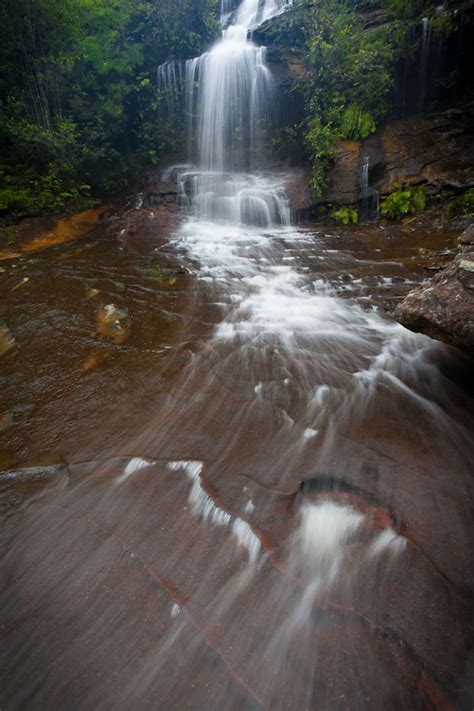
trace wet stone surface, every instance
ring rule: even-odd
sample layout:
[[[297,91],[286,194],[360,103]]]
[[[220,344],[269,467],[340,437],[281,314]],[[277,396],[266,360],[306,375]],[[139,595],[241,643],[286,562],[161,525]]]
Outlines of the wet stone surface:
[[[0,434],[6,448],[14,450],[17,464],[30,457],[51,450],[69,459],[95,438],[98,428],[122,409],[126,421],[128,408],[138,407],[144,392],[160,392],[160,372],[166,368],[182,332],[187,326],[187,313],[194,300],[191,281],[183,272],[180,262],[166,254],[162,238],[152,238],[136,227],[136,240],[123,236],[124,225],[133,221],[130,215],[126,218],[111,220],[74,243],[55,246],[34,255],[4,261],[0,281],[2,292],[2,312],[9,320],[0,324],[2,360],[2,409],[5,413],[3,430]],[[139,222],[144,217],[137,211]]]
[[[5,642],[0,653],[2,708],[56,708],[343,709],[440,709],[472,707],[467,656],[473,634],[467,618],[472,588],[472,389],[467,376],[472,362],[454,350],[404,330],[388,316],[401,298],[428,275],[426,268],[448,260],[457,236],[442,231],[373,225],[349,229],[310,227],[266,233],[200,224],[167,223],[163,213],[150,209],[114,215],[78,240],[1,262],[2,320],[18,346],[0,355],[2,402],[0,422],[0,512],[4,526],[0,623]]]
[[[459,247],[455,259],[437,273],[430,282],[422,285],[410,293],[397,309],[396,316],[402,323],[413,330],[418,331],[469,352],[474,352],[474,251],[473,243],[474,226],[470,225],[459,237]]]

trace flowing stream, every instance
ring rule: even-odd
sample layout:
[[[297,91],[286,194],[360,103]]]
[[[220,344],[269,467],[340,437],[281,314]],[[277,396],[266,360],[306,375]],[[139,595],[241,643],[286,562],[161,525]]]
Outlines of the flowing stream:
[[[469,679],[461,658],[467,645],[464,618],[469,603],[471,470],[474,452],[469,396],[451,375],[461,360],[446,347],[408,331],[359,299],[348,298],[325,276],[328,263],[344,257],[324,247],[310,231],[293,227],[283,187],[265,166],[265,138],[275,93],[263,50],[249,40],[249,30],[285,9],[277,3],[246,0],[236,8],[223,0],[223,39],[186,67],[187,103],[191,117],[190,164],[180,170],[181,189],[188,213],[170,237],[167,248],[195,270],[199,286],[195,310],[209,326],[207,339],[182,331],[183,362],[160,393],[146,398],[148,383],[136,381],[147,414],[139,432],[115,442],[91,441],[61,475],[9,520],[2,562],[8,583],[1,592],[3,629],[8,632],[2,708],[323,709],[444,709],[467,703]]]

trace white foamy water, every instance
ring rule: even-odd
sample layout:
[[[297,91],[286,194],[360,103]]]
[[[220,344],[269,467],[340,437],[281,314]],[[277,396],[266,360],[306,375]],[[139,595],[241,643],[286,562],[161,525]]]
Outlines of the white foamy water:
[[[329,501],[323,501],[317,504],[306,503],[300,511],[301,523],[294,537],[292,550],[297,561],[303,561],[303,574],[306,582],[315,588],[329,585],[333,582],[340,571],[348,545],[357,540],[361,527],[364,522],[365,516],[350,506],[345,506]]]
[[[231,19],[232,23],[241,25],[251,30],[281,14],[293,4],[292,0],[245,0],[237,6],[237,11],[235,0],[221,0],[221,21],[224,25]]]
[[[234,521],[232,529],[234,534],[236,537],[240,546],[247,550],[250,564],[254,564],[257,560],[260,550],[260,541],[254,533],[248,523],[239,518]]]
[[[186,62],[183,75],[183,62],[170,61],[158,68],[158,89],[166,101],[170,115],[182,99],[184,89],[185,112],[188,118],[188,150],[191,164],[176,168],[181,202],[199,219],[267,227],[272,224],[289,224],[289,210],[281,188],[263,173],[265,157],[271,143],[269,133],[276,107],[273,77],[266,64],[266,48],[254,44],[249,37],[249,31],[287,9],[289,3],[284,0],[246,0],[236,7],[236,3],[223,0],[221,7],[223,30],[221,39],[202,55]]]
[[[134,474],[139,471],[152,465],[151,461],[136,457],[138,458],[132,458],[126,466],[123,472],[116,480],[116,484],[120,484],[125,481]]]
[[[212,498],[203,489],[200,481],[200,477],[203,467],[203,463],[196,461],[179,461],[167,463],[168,468],[173,471],[184,470],[189,478],[192,482],[192,486],[189,496],[189,502],[194,513],[204,521],[209,521],[218,526],[226,526],[230,524],[231,520],[231,516],[216,505]]]
[[[370,546],[368,553],[370,557],[375,557],[386,553],[395,556],[403,552],[407,544],[407,540],[401,536],[399,536],[393,529],[389,528],[383,530],[375,537]]]

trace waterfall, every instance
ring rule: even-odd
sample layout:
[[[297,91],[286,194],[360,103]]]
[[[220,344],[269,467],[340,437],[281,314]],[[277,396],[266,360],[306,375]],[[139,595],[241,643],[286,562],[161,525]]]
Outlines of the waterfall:
[[[185,81],[185,76],[184,63],[181,61],[171,60],[159,66],[157,72],[157,87],[160,98],[164,100],[166,107],[169,116],[174,116],[176,112],[180,109],[180,98],[184,89]]]
[[[444,5],[440,5],[435,8],[435,14],[431,17],[425,17],[422,19],[419,73],[419,100],[418,108],[421,113],[424,109],[427,98],[431,101],[439,99],[439,78],[441,71],[443,47],[443,35],[435,24],[435,20],[445,14],[450,15],[450,11],[446,9]],[[456,13],[452,13],[454,18]]]
[[[424,104],[427,91],[427,73],[430,50],[431,30],[431,23],[429,17],[424,17],[422,20],[422,38],[420,64],[420,78],[419,83],[420,83],[419,106],[420,111],[424,109]]]
[[[204,219],[265,226],[272,224],[284,224],[289,222],[288,209],[280,187],[273,185],[261,172],[265,164],[267,137],[275,113],[274,84],[272,75],[266,64],[266,48],[255,45],[249,37],[250,30],[284,10],[288,3],[272,1],[244,0],[234,13],[220,40],[205,54],[186,63],[186,111],[188,118],[188,148],[190,160],[196,167],[183,173],[180,178],[180,192],[185,198],[184,202],[192,207],[195,216]],[[221,20],[223,24],[232,10],[232,2],[223,0],[221,4]]]
[[[362,159],[360,184],[361,188],[359,204],[359,216],[361,220],[370,220],[379,218],[380,199],[379,192],[370,186],[369,180],[370,162],[370,158],[368,155],[364,155]]]
[[[234,0],[221,0],[221,23],[226,26],[230,17],[233,24],[241,25],[250,30],[254,29],[265,22],[283,13],[287,8],[293,4],[293,0],[244,0],[239,4]],[[235,16],[231,17],[235,10]],[[236,4],[238,7],[236,11]]]
[[[223,34],[223,38],[206,54],[187,63],[186,78],[187,105],[192,119],[190,127],[192,134],[197,134],[197,158],[200,169],[219,172],[247,170],[257,157],[262,138],[262,133],[269,123],[273,85],[271,74],[265,64],[265,48],[259,48],[247,39],[247,29],[239,25],[231,25]]]
[[[361,175],[361,187],[362,193],[366,193],[369,188],[369,176],[370,158],[366,154],[363,158],[362,168]]]

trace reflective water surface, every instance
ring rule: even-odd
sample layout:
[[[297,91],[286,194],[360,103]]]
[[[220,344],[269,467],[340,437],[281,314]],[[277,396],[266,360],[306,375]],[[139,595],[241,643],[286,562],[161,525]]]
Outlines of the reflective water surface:
[[[472,400],[467,376],[470,363],[462,354],[402,328],[384,313],[454,245],[454,235],[375,225],[349,229],[276,227],[269,230],[185,219],[167,232],[151,211],[135,210],[130,217],[139,227],[125,229],[123,219],[110,219],[80,240],[1,263],[2,317],[15,343],[2,357],[1,508],[3,518],[1,608],[1,708],[42,707],[93,708],[446,708],[467,707],[471,685],[466,660],[470,631],[467,621],[471,586]]]

